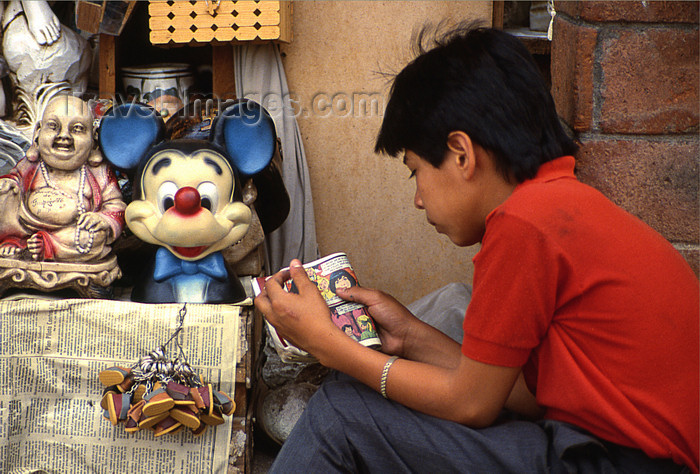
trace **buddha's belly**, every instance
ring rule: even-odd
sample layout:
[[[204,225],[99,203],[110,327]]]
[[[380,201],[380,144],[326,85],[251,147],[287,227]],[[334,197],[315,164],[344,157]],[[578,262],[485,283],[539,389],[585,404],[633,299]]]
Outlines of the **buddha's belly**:
[[[29,196],[27,202],[27,206],[30,212],[39,220],[48,224],[55,225],[68,225],[74,223],[77,219],[79,215],[77,201],[51,188],[42,188],[32,192]]]

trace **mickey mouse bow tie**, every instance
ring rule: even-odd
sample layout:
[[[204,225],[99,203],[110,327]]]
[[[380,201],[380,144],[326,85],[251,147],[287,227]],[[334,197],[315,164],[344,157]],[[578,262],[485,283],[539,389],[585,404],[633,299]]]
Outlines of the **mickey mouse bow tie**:
[[[153,275],[154,279],[159,282],[180,275],[187,275],[204,274],[212,278],[223,281],[228,277],[228,273],[225,264],[224,258],[220,252],[213,253],[199,260],[193,261],[189,261],[181,260],[164,247],[157,249],[155,267]]]

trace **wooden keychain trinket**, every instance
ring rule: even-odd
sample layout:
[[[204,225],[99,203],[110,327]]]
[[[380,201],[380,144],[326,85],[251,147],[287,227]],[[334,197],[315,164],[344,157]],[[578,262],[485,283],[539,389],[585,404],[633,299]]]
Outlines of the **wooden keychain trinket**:
[[[105,387],[100,405],[104,412],[103,416],[115,426],[123,422],[125,431],[132,433],[145,429],[152,429],[157,437],[166,434],[173,434],[184,428],[190,429],[195,436],[203,434],[208,427],[224,423],[224,415],[231,416],[235,409],[235,403],[227,393],[214,389],[212,384],[205,384],[188,363],[179,339],[179,334],[183,327],[186,308],[186,303],[178,313],[178,327],[166,343],[142,357],[130,367],[112,366],[100,372],[99,380]],[[165,348],[174,341],[178,354],[174,359],[169,358]]]

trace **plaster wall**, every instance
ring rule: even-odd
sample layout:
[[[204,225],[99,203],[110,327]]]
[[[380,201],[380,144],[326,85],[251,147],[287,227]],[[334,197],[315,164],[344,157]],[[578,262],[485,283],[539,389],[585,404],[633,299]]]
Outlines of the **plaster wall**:
[[[340,251],[347,253],[363,286],[382,289],[406,304],[452,281],[472,282],[472,259],[478,247],[458,248],[426,222],[425,214],[412,206],[415,186],[401,160],[374,154],[373,149],[391,83],[384,73],[397,73],[411,58],[411,34],[426,22],[481,20],[490,25],[491,2],[456,1],[297,1],[293,5],[293,42],[281,46],[287,78],[293,100],[298,101],[298,121],[308,162],[316,220],[318,245],[322,255]]]

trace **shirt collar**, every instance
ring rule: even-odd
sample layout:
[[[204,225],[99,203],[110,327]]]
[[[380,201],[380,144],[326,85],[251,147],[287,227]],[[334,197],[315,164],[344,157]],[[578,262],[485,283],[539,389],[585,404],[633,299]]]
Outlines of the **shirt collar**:
[[[571,156],[563,156],[541,164],[535,177],[530,181],[545,182],[561,178],[574,178],[575,157]]]
[[[515,189],[514,193],[523,187],[531,183],[541,183],[555,180],[563,178],[571,178],[576,179],[574,174],[575,160],[574,156],[563,156],[541,164],[535,177],[518,184]],[[508,201],[506,198],[506,201],[498,206],[489,213],[486,218],[486,223],[488,223],[492,216],[498,213]]]

